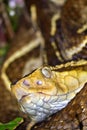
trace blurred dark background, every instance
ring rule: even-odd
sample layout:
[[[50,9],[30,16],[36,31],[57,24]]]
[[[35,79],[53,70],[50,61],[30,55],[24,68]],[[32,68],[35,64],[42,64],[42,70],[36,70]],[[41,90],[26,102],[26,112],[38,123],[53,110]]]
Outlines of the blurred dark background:
[[[19,29],[19,25],[21,24],[20,22],[20,18],[21,18],[24,12],[24,1],[22,0],[0,0],[0,65],[2,64],[4,57],[6,53],[7,52],[10,45],[12,41],[12,40],[16,34]]]

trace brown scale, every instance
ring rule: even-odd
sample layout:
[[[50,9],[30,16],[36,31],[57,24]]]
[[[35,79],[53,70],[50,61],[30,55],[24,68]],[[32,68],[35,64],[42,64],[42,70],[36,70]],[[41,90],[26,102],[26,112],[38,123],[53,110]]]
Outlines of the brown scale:
[[[63,39],[60,39],[60,37],[62,36],[58,37],[60,34],[59,35],[59,30],[57,30],[56,35],[56,39],[59,44],[60,50],[62,53],[66,54],[65,51],[65,50],[69,51],[68,49],[74,48],[72,47],[79,48],[77,47],[81,44],[83,44],[84,39],[87,39],[87,28],[81,32],[79,34],[78,32],[79,28],[83,28],[84,25],[87,24],[87,1],[85,0],[81,1],[83,0],[74,1],[76,0],[69,0],[71,1],[66,1],[65,6],[63,8],[61,15],[61,24],[60,22],[61,27],[61,36],[62,34]],[[70,59],[73,59],[73,61],[75,57],[75,59],[82,58],[80,59],[84,58],[87,59],[87,55],[86,51],[87,53],[86,44],[84,48],[83,46],[82,49],[78,52],[74,53]],[[60,42],[61,40],[61,44]],[[81,55],[83,56],[80,56]]]
[[[45,49],[47,56],[48,63],[46,64],[53,65],[60,64],[61,62],[55,54],[55,50],[53,48],[51,44],[52,41],[56,41],[55,40],[54,36],[52,36],[50,35],[51,29],[51,20],[54,15],[54,14],[58,12],[59,7],[56,8],[53,3],[52,3],[53,5],[52,6],[48,6],[50,5],[50,2],[48,1],[41,0],[37,1],[33,0],[34,1],[25,1],[29,12],[31,6],[34,5],[36,6],[37,12],[37,21],[42,33],[45,40]],[[57,46],[57,52],[59,48]],[[53,58],[53,62],[52,60]]]
[[[57,11],[55,10],[51,10],[50,8],[49,6],[46,7],[49,7],[49,8],[44,8],[44,6],[42,8],[40,7],[37,8],[37,12],[38,18],[39,19],[38,22],[41,29],[43,35],[45,39],[45,48],[47,55],[48,64],[51,65],[55,65],[61,63],[61,62],[55,54],[55,50],[53,48],[51,44],[52,41],[55,41],[54,36],[53,38],[50,34],[51,30],[51,19],[56,12],[57,14]],[[42,5],[45,5],[45,1],[44,3]],[[47,4],[49,4],[48,2]],[[53,62],[52,60],[53,58]],[[50,11],[47,11],[48,10]],[[57,49],[58,51],[58,48]]]
[[[50,10],[49,2],[41,0],[38,2],[37,2],[33,0],[33,2],[30,2],[26,1],[28,9],[29,11],[30,6],[33,4],[35,4],[37,8],[38,25],[40,26],[42,33],[45,39],[45,49],[47,54],[48,64],[50,65],[54,65],[59,64],[64,61],[60,61],[56,55],[55,56],[55,51],[52,46],[51,43],[51,41],[53,41],[55,42],[57,47],[57,51],[60,52],[60,55],[63,60],[67,61],[72,59],[75,60],[80,58],[81,59],[85,58],[86,60],[86,53],[87,52],[83,53],[85,47],[81,47],[83,48],[77,54],[77,50],[70,58],[67,58],[68,53],[67,55],[66,53],[67,52],[70,50],[67,49],[71,49],[70,52],[72,49],[73,47],[78,48],[79,45],[84,43],[82,43],[85,38],[85,37],[87,34],[86,30],[80,33],[78,33],[78,29],[81,28],[83,28],[84,24],[86,24],[87,20],[86,15],[87,17],[87,11],[84,11],[84,18],[83,20],[82,11],[77,11],[80,10],[86,10],[87,2],[85,0],[83,1],[80,0],[75,2],[75,5],[73,0],[67,1],[66,2],[66,3],[62,10],[61,16],[61,20],[58,20],[57,21],[57,28],[55,36],[52,37],[50,34],[51,26],[51,20],[54,14],[58,12],[57,11],[55,8],[54,12],[51,8]],[[80,53],[82,56],[82,57],[79,55]],[[53,60],[53,61],[51,60],[52,58]],[[58,22],[60,21],[60,23]],[[61,38],[62,36],[62,40]],[[66,51],[65,53],[65,49]],[[54,60],[54,64],[53,62]]]
[[[39,56],[40,54],[39,55],[39,49],[41,48],[37,48],[33,50],[33,52],[27,54],[17,59],[9,65],[11,66],[9,67],[8,67],[6,72],[9,77],[9,80],[10,78],[11,82],[15,82],[13,81],[17,80],[23,76],[22,73],[21,69],[22,71],[24,67],[24,65],[25,65],[27,61],[29,61],[30,58],[28,57],[34,57],[34,58]],[[18,66],[18,67],[15,66],[19,65]],[[12,74],[11,72],[12,69]],[[36,53],[37,51],[38,53]],[[13,73],[14,73],[14,74],[13,75]]]
[[[74,59],[78,59],[78,57],[81,59],[87,59],[87,44],[77,55],[77,53],[73,55],[72,59],[73,58]]]

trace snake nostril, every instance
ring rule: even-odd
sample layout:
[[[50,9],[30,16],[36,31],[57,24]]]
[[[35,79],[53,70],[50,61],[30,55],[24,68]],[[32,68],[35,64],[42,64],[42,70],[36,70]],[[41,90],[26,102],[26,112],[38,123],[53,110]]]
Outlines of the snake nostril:
[[[23,82],[23,86],[24,85],[29,87],[30,85],[28,80],[24,80]]]
[[[38,84],[36,85],[42,85],[42,81],[40,80],[39,79],[36,83]]]

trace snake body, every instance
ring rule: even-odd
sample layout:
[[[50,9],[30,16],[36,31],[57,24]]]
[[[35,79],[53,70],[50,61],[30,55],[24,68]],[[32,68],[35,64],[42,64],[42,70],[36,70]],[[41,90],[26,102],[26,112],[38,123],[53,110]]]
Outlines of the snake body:
[[[87,1],[85,0],[80,0],[76,1],[74,0],[70,0],[66,1],[61,13],[60,19],[56,7],[53,3],[41,0],[39,2],[35,2],[34,0],[29,3],[27,0],[26,2],[29,9],[33,6],[34,8],[34,4],[37,11],[37,16],[33,17],[33,15],[32,14],[32,19],[33,25],[37,27],[38,24],[42,35],[41,39],[46,39],[44,40],[39,40],[44,42],[43,43],[42,45],[45,43],[45,49],[46,55],[43,57],[45,65],[39,68],[32,73],[24,77],[12,85],[11,88],[12,93],[14,94],[20,105],[22,110],[23,111],[28,114],[31,119],[31,123],[28,125],[27,130],[30,130],[32,126],[36,123],[41,121],[48,117],[54,113],[64,108],[76,95],[84,86],[87,81],[87,31]],[[53,48],[53,51],[49,54],[48,48]],[[57,64],[61,64],[62,65],[57,65]],[[39,45],[37,42],[37,46]],[[63,63],[66,62],[68,63]]]

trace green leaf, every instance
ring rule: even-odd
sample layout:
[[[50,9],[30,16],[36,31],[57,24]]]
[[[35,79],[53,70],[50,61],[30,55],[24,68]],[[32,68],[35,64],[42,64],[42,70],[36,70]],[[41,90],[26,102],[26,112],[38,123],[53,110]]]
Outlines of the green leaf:
[[[0,47],[0,56],[2,56],[6,54],[9,48],[9,46],[7,45],[3,47]]]
[[[18,118],[15,119],[7,123],[0,123],[0,130],[13,130],[23,122],[23,118],[18,117]]]

